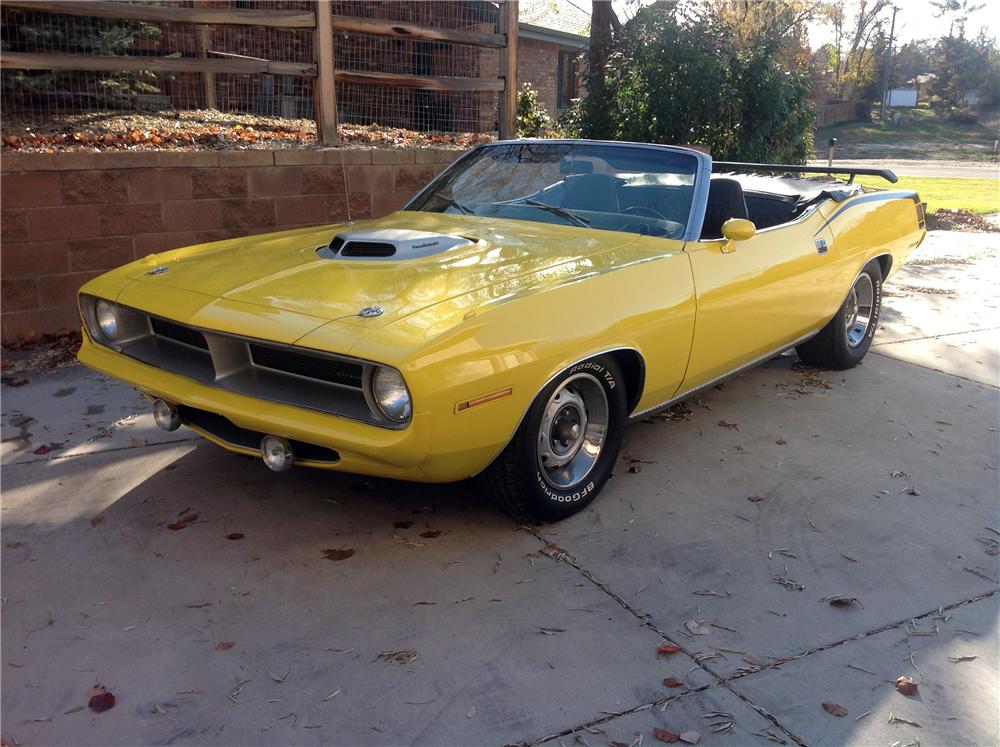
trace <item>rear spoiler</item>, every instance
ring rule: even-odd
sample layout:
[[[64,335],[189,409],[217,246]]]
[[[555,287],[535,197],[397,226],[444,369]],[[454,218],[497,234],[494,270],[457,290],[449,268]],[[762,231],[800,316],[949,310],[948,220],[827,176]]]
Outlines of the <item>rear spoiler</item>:
[[[880,177],[894,184],[899,180],[894,173],[888,169],[844,167],[843,168],[833,167],[811,166],[776,164],[764,164],[733,162],[713,161],[712,168],[713,172],[738,171],[763,172],[804,173],[835,174],[846,174],[850,176],[848,183],[852,184],[856,175],[867,175]]]

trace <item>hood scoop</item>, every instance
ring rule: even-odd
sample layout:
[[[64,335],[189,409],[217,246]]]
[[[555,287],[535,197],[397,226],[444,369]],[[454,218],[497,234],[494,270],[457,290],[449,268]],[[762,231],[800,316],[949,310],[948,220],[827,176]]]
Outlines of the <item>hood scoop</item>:
[[[340,259],[389,260],[405,260],[427,257],[454,249],[471,245],[475,242],[467,237],[404,229],[369,229],[363,230],[341,232],[334,237],[330,244],[317,248],[317,255],[325,259],[336,260]]]

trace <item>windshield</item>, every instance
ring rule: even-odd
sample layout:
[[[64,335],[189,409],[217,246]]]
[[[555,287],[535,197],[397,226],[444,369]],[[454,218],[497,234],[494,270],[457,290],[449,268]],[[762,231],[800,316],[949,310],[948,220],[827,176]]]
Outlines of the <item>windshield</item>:
[[[594,143],[528,142],[500,144],[481,147],[465,158],[409,206],[409,210],[452,213],[562,224],[582,228],[621,231],[679,239],[683,237],[691,209],[697,161],[695,156],[681,152],[633,146]]]

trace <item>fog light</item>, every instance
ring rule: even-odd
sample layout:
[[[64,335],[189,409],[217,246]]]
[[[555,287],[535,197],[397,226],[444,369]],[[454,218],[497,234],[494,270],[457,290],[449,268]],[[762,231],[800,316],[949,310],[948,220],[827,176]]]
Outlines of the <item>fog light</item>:
[[[156,426],[162,430],[167,431],[175,431],[180,427],[181,423],[177,409],[173,406],[161,399],[157,399],[153,404],[153,415]]]
[[[284,472],[292,467],[294,460],[294,454],[287,440],[283,438],[269,435],[262,439],[260,448],[262,460],[269,469],[276,472]]]

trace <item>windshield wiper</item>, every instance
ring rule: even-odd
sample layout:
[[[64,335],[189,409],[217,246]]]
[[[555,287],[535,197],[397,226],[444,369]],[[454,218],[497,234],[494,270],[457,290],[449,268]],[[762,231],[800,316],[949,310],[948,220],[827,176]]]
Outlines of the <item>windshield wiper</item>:
[[[466,215],[470,215],[475,214],[473,210],[458,201],[439,192],[433,192],[432,195],[439,198],[444,201],[449,205],[456,207],[461,212]]]
[[[523,200],[521,204],[525,204],[531,206],[543,209],[558,215],[581,227],[590,227],[590,220],[574,212],[558,206],[548,204],[530,197],[529,199]]]

